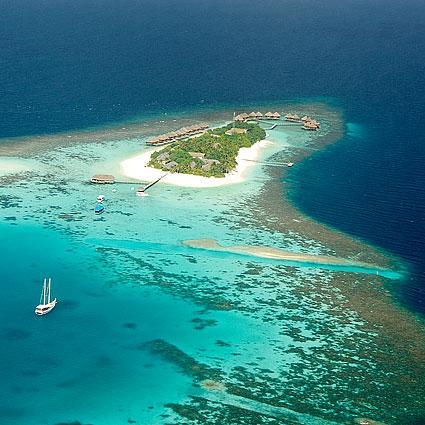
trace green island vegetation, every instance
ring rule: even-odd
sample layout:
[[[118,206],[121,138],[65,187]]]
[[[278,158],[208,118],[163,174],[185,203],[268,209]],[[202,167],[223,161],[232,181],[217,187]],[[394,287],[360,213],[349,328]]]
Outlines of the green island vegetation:
[[[231,123],[223,127],[210,130],[199,136],[177,141],[152,154],[150,159],[149,166],[172,172],[191,174],[209,177],[224,177],[226,173],[231,171],[237,166],[236,159],[240,148],[245,147],[250,147],[255,143],[266,138],[266,132],[256,123],[239,122],[237,123]]]

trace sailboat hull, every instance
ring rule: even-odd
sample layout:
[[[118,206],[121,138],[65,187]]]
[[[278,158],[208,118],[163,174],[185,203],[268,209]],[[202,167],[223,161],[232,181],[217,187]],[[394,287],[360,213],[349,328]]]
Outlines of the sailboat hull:
[[[56,297],[54,300],[47,304],[41,304],[36,307],[35,312],[36,315],[44,315],[52,311],[56,305],[57,302]]]

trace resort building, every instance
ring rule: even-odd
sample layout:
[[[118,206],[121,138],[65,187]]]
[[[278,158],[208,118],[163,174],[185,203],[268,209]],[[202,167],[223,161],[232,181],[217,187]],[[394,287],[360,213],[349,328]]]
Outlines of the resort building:
[[[247,129],[237,128],[233,127],[225,132],[226,135],[230,135],[243,134],[247,132]]]
[[[169,170],[170,170],[178,165],[178,163],[174,161],[170,161],[166,163],[165,162],[164,167]]]
[[[303,125],[303,129],[311,131],[315,131],[320,128],[320,124],[316,122],[310,121],[305,121]]]
[[[175,141],[183,139],[196,134],[201,134],[210,126],[204,122],[200,124],[196,124],[189,127],[184,127],[174,131],[153,138],[146,142],[147,145],[156,146],[165,145],[163,144],[171,143]]]
[[[112,175],[95,175],[90,179],[91,183],[98,184],[113,184],[115,181],[115,177]]]
[[[291,122],[300,122],[301,120],[302,119],[298,116],[300,115],[294,114],[289,113],[284,116],[284,118],[285,120]]]
[[[191,157],[194,158],[203,159],[205,155],[205,153],[197,152],[188,152]]]
[[[264,116],[265,119],[274,120],[279,120],[281,116],[278,112],[267,112]]]

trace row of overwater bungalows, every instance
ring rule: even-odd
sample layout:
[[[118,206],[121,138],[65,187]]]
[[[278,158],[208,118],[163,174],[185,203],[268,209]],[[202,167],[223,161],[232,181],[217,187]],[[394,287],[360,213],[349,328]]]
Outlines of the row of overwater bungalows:
[[[268,112],[263,115],[261,112],[251,112],[250,114],[246,113],[242,113],[234,117],[235,122],[236,121],[243,122],[249,120],[257,120],[261,119],[274,120],[279,120],[281,116],[278,112]]]
[[[314,131],[320,129],[320,123],[311,117],[306,115],[302,117],[296,114],[289,113],[284,116],[284,120],[290,122],[303,124],[303,129],[308,130]],[[271,120],[279,120],[282,116],[277,112],[268,112],[263,115],[261,112],[252,112],[250,113],[242,113],[234,117],[235,121],[243,122],[251,120],[258,120],[262,119]]]
[[[311,117],[306,115],[302,117],[298,116],[300,115],[294,114],[289,113],[284,116],[285,121],[287,121],[297,123],[302,123],[303,127],[302,128],[306,130],[315,131],[319,129],[320,127],[320,123]]]
[[[159,146],[171,143],[180,140],[184,139],[188,137],[196,135],[201,134],[207,129],[208,129],[209,125],[205,123],[197,124],[188,127],[184,127],[174,131],[155,137],[146,142],[147,145],[154,146]]]

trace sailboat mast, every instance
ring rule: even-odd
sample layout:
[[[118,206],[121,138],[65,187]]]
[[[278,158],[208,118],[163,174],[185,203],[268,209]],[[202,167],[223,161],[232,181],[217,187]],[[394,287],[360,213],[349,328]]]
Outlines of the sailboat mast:
[[[45,277],[43,284],[43,305],[47,304],[46,303],[46,285],[47,281]]]
[[[49,278],[48,285],[48,303],[50,303],[51,299],[50,293],[51,291],[51,278]]]
[[[42,304],[44,289],[44,283],[43,285],[42,292],[41,292],[39,304]]]

